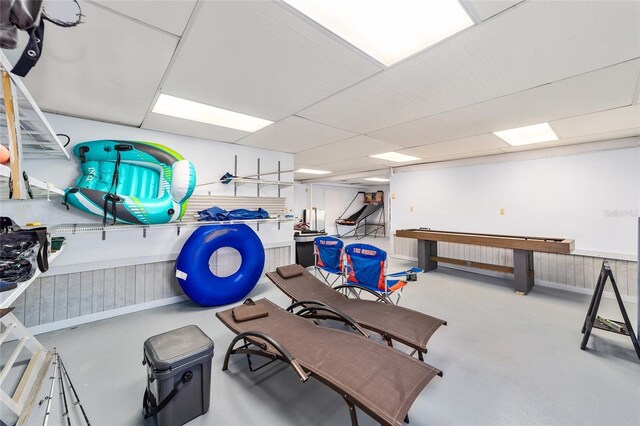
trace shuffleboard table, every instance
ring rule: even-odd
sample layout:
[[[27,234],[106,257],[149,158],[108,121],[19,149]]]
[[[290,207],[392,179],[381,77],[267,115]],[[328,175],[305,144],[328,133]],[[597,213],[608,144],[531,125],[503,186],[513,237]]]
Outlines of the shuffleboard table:
[[[534,284],[534,271],[533,252],[544,252],[562,254],[570,254],[574,248],[574,239],[520,236],[487,234],[432,230],[427,228],[397,230],[395,234],[397,237],[418,239],[418,266],[426,271],[430,271],[437,268],[439,262],[461,265],[476,268],[514,274],[515,291],[519,294],[527,294]],[[513,249],[514,267],[451,258],[439,257],[437,251],[437,242],[445,242]]]

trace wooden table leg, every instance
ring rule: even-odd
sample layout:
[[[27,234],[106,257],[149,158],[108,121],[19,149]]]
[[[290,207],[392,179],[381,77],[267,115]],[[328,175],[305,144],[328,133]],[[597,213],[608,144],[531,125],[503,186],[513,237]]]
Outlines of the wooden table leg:
[[[533,251],[525,250],[513,249],[514,269],[514,278],[515,290],[517,294],[526,295],[534,285],[534,276],[533,272],[534,270]]]
[[[432,256],[437,258],[437,241],[422,240],[418,240],[418,267],[424,270],[425,272],[433,270],[437,268],[437,262],[431,259]]]

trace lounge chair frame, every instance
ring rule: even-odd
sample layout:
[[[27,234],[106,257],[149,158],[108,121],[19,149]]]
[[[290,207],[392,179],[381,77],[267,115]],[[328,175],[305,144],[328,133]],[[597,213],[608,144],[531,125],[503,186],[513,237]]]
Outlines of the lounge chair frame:
[[[228,370],[228,364],[231,355],[238,354],[244,354],[246,355],[250,371],[254,372],[270,364],[274,361],[279,360],[289,364],[303,382],[307,381],[309,376],[302,368],[297,361],[289,352],[289,351],[269,336],[260,332],[249,331],[238,334],[232,341],[228,348],[224,359],[222,371]],[[272,360],[264,364],[257,368],[253,368],[251,360],[251,355],[262,356]],[[269,343],[276,351],[268,351],[267,344],[256,341],[255,339],[260,339]],[[234,349],[234,345],[241,340],[244,342],[242,346]],[[250,349],[253,345],[258,349]]]
[[[352,426],[358,426],[357,414],[355,410],[356,406],[382,425],[390,425],[387,421],[363,404],[358,404],[357,400],[342,389],[332,383],[329,379],[305,370],[286,348],[266,333],[254,331],[248,331],[237,334],[230,344],[225,354],[222,371],[227,371],[231,355],[243,354],[247,356],[250,371],[254,372],[277,360],[289,364],[301,381],[305,382],[311,377],[315,378],[326,386],[340,394],[344,400],[349,411]],[[363,335],[368,337],[360,327],[350,318],[346,315],[317,301],[308,301],[291,304],[286,310],[290,313],[298,307],[303,307],[295,315],[305,318],[313,318],[314,312],[325,311],[337,317]],[[254,369],[250,357],[253,355],[268,358],[270,361]],[[404,423],[409,423],[408,413],[404,419]],[[442,371],[436,370],[439,377],[443,376]],[[236,344],[242,340],[242,345],[236,348]],[[313,306],[303,306],[306,304],[316,304]],[[269,346],[273,347],[271,351]]]
[[[277,271],[267,273],[266,275],[272,283],[290,298],[293,303],[305,300],[309,303],[315,303],[341,310],[340,312],[348,316],[361,327],[369,331],[380,335],[387,345],[393,347],[394,342],[400,343],[412,349],[409,355],[417,355],[418,359],[424,360],[424,356],[428,351],[426,345],[431,335],[442,325],[447,326],[446,321],[406,308],[393,305],[370,289],[351,284],[347,285],[334,287],[333,290],[304,268],[298,266],[301,270],[301,279],[310,279],[312,284],[317,283],[317,289],[324,293],[333,294],[329,291],[335,291],[336,297],[330,296],[326,301],[301,297],[301,293],[295,291],[296,288],[303,288],[304,284],[299,284],[301,287],[286,284],[288,279],[282,277]],[[372,308],[379,304],[386,307],[380,306],[380,311],[388,313],[389,309],[398,310],[398,315],[406,315],[406,310],[420,320],[419,325],[417,321],[404,322],[402,326],[413,326],[413,331],[406,335],[388,327],[387,323],[377,320],[377,316],[370,314]],[[374,301],[354,298],[350,298],[344,293],[355,289],[370,292],[375,297],[379,297]],[[350,300],[349,305],[354,304],[354,310],[348,309],[341,301],[338,307],[331,305],[343,300]],[[322,319],[334,320],[336,319],[326,314],[324,318],[317,318]],[[366,310],[367,314],[363,316],[358,313]],[[418,333],[429,330],[431,331],[422,335]],[[366,303],[373,303],[371,307]],[[360,303],[364,304],[358,309]],[[296,265],[288,265],[292,267]]]
[[[350,293],[352,295],[357,299],[361,299],[361,292],[363,291],[375,297],[377,302],[385,303],[389,304],[393,304],[388,297],[384,297],[383,295],[368,288],[354,284],[344,284],[332,288],[337,291],[341,292],[343,294],[348,298]]]
[[[286,310],[299,316],[315,319],[326,320],[333,320],[342,322],[363,336],[369,338],[370,336],[352,318],[324,303],[319,301],[307,300],[309,301],[300,301],[292,303]],[[295,308],[300,308],[296,313]],[[332,314],[334,315],[327,315],[327,313]],[[325,312],[322,314],[319,312]]]

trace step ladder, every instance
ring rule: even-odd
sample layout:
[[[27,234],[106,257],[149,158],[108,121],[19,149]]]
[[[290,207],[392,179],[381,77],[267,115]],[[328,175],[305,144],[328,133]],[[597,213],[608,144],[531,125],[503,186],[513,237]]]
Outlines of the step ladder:
[[[3,315],[0,319],[2,326],[2,332],[0,336],[0,345],[6,344],[8,338],[12,337],[18,341],[17,345],[0,372],[0,388],[5,381],[15,363],[23,351],[28,351],[32,356],[14,392],[10,396],[4,388],[0,389],[0,401],[2,405],[0,412],[0,420],[7,425],[24,425],[28,424],[29,415],[32,411],[33,406],[37,403],[41,388],[47,377],[53,361],[53,352],[47,351],[27,329],[9,310],[3,309]]]
[[[634,331],[628,316],[613,274],[608,261],[604,259],[601,269],[584,323],[581,331],[584,335],[580,346],[581,350],[586,350],[589,339],[593,328],[627,336],[629,336],[637,356],[640,360],[640,345]],[[610,281],[620,310],[624,321],[619,321],[608,319],[598,315],[598,311],[606,284],[608,280]]]

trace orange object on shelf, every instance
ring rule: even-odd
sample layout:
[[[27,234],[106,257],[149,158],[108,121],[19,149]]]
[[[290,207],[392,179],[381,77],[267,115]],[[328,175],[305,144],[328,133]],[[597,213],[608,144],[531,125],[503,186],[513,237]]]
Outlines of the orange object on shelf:
[[[9,163],[10,158],[10,154],[8,148],[3,145],[0,145],[0,164],[5,164]]]

